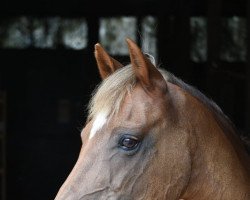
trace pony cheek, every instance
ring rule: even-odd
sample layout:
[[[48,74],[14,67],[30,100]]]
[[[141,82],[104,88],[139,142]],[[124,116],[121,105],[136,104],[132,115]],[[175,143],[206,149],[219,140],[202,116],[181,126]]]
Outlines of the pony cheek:
[[[152,154],[146,150],[145,150],[142,145],[141,147],[138,151],[138,152],[133,155],[129,155],[118,147],[115,147],[108,151],[109,157],[107,157],[107,159],[106,166],[103,165],[103,169],[105,168],[109,170],[110,172],[110,176],[112,177],[110,181],[110,188],[114,191],[118,191],[122,188],[123,192],[122,190],[123,195],[131,194],[132,196],[130,189],[131,189],[140,182],[142,176],[143,177],[144,176],[144,172],[147,171],[148,166],[150,163],[151,158],[152,160]],[[130,187],[126,188],[123,187],[127,185]]]

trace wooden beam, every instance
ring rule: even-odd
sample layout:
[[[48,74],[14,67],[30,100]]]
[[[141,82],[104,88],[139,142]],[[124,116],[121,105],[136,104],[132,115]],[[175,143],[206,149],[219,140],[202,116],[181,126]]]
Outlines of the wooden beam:
[[[208,56],[208,62],[212,64],[217,64],[215,63],[219,61],[220,51],[220,42],[221,18],[221,0],[212,0],[208,1],[207,23],[207,36]]]
[[[220,48],[221,26],[221,1],[223,0],[210,0],[209,2],[208,0],[207,21],[207,65],[205,71],[206,69],[206,79],[205,83],[206,91],[207,95],[211,96],[212,98],[220,96],[218,87],[216,85],[218,82],[215,81],[215,69],[218,67],[220,59]]]
[[[187,1],[183,0],[179,0],[176,8],[176,15],[163,14],[161,13],[158,17],[158,39],[159,59],[162,64],[171,72],[185,80],[187,80],[191,74],[191,70],[189,69],[190,51],[190,5]]]
[[[250,29],[250,1],[247,1],[247,35],[247,52],[246,75],[246,97],[247,95],[246,104],[246,114],[245,118],[246,118],[245,122],[246,126],[246,132],[247,130],[249,137],[250,135],[250,35],[249,37]]]
[[[0,136],[0,141],[1,153],[0,157],[1,161],[0,172],[1,186],[0,191],[1,189],[1,198],[2,200],[6,200],[6,105],[6,94],[0,90],[0,114],[3,116],[0,116]]]
[[[99,22],[100,18],[97,16],[95,17],[87,17],[86,19],[88,26],[88,49],[93,49],[95,44],[98,42],[99,42]]]

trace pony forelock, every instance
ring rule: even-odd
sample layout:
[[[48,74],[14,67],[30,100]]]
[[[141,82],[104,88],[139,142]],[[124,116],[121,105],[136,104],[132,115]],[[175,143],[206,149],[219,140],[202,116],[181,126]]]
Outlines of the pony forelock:
[[[92,95],[92,97],[88,106],[88,120],[92,119],[96,117],[98,113],[103,112],[107,114],[107,116],[110,116],[115,114],[118,113],[126,95],[131,92],[136,84],[136,77],[133,69],[132,68],[131,64],[128,65],[123,67],[115,72],[107,78],[103,80],[99,86],[96,89]],[[161,69],[159,69],[166,81],[168,80],[168,72],[165,71]],[[150,60],[154,65],[155,60],[154,59],[151,55],[147,54],[146,55]]]
[[[128,65],[118,70],[107,78],[101,82],[101,83],[96,89],[93,94],[88,107],[89,111],[89,115],[88,118],[90,119],[95,118],[95,117],[98,113],[103,112],[107,114],[109,116],[114,114],[118,112],[123,101],[127,93],[129,93],[135,85],[136,81],[136,79],[132,69],[131,65]]]

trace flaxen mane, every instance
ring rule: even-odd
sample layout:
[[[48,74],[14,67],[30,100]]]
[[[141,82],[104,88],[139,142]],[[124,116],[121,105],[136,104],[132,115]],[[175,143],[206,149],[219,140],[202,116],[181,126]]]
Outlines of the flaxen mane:
[[[118,70],[107,78],[98,86],[94,92],[88,107],[89,113],[88,120],[95,118],[98,113],[103,112],[107,114],[110,117],[118,112],[124,99],[127,94],[131,92],[136,84],[136,78],[131,65],[128,65]],[[209,108],[215,115],[215,116],[221,123],[224,129],[230,132],[234,135],[236,135],[236,129],[234,125],[231,121],[222,111],[216,103],[207,97],[197,89],[187,84],[180,79],[174,76],[174,75],[163,69],[158,69],[161,73],[166,81],[178,86],[196,98]]]

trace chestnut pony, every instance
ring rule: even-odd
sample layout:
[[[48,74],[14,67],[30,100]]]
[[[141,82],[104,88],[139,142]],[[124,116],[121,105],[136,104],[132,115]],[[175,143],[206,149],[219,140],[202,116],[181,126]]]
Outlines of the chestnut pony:
[[[81,134],[82,142],[82,147],[77,163],[56,196],[55,200],[181,200],[250,200],[250,174],[249,167],[250,163],[248,155],[231,122],[223,113],[218,106],[196,89],[188,85],[170,73],[156,67],[152,56],[143,53],[134,41],[127,39],[127,41],[131,64],[124,66],[119,62],[108,55],[99,43],[95,45],[95,56],[100,74],[103,80],[95,92],[89,105],[89,113],[88,120]]]

